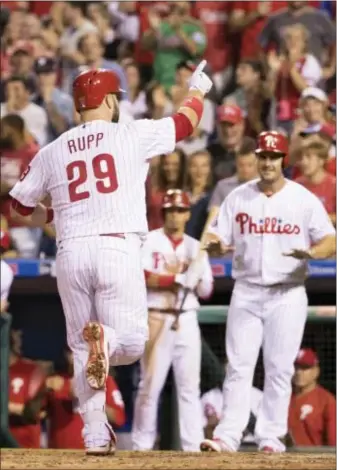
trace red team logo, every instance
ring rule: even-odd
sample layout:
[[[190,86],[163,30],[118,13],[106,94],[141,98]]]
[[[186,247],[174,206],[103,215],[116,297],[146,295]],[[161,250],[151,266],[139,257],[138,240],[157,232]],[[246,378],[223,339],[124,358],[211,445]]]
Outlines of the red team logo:
[[[257,234],[278,234],[295,235],[300,233],[300,227],[297,225],[293,225],[289,223],[284,223],[283,220],[276,217],[267,217],[255,222],[249,214],[245,213],[240,213],[236,215],[235,222],[239,223],[240,229],[240,233],[243,234],[247,233],[250,234],[254,233]]]

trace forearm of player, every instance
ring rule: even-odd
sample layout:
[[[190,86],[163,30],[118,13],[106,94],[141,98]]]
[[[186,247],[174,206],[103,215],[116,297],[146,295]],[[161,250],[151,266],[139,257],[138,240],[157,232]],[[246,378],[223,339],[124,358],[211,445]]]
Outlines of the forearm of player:
[[[175,125],[176,131],[176,141],[178,142],[188,137],[193,134],[199,123],[201,119],[203,111],[204,95],[198,90],[191,89],[175,115],[172,116]]]
[[[11,216],[14,220],[23,217],[27,224],[32,227],[38,227],[43,228],[47,224],[52,222],[54,214],[53,209],[49,208],[39,202],[34,209],[34,207],[26,207],[16,200],[12,198],[11,211]]]
[[[170,275],[162,274],[156,274],[146,270],[144,272],[146,283],[147,288],[152,289],[168,290],[172,290],[172,289],[175,284],[176,280],[176,276],[174,275],[168,274]]]
[[[202,279],[198,284],[196,290],[197,296],[203,300],[207,300],[208,299],[212,296],[214,285],[212,281],[208,280],[209,279],[205,280]]]
[[[335,256],[336,252],[336,236],[334,235],[328,235],[321,240],[310,248],[309,253],[312,259],[326,259]]]

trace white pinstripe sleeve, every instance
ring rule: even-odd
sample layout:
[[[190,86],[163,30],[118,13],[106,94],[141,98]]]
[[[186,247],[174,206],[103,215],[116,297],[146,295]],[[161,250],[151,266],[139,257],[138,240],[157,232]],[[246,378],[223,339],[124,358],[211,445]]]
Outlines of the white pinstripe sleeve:
[[[174,120],[170,117],[157,120],[139,120],[134,122],[138,137],[141,155],[146,160],[150,159],[159,155],[173,152],[176,144],[176,134]]]
[[[35,207],[40,200],[46,196],[47,190],[47,181],[43,162],[42,153],[38,152],[21,176],[19,180],[15,185],[10,192],[10,196],[11,196],[25,206],[30,207]]]

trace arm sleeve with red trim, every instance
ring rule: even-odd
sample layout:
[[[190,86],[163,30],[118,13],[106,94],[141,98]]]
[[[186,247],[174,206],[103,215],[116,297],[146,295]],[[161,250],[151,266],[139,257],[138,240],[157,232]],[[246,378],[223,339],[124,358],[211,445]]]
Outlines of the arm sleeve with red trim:
[[[150,282],[151,279],[153,283],[154,281],[156,285],[156,286],[160,288],[164,288],[172,286],[175,282],[175,276],[173,275],[156,274],[146,270],[144,272],[145,276],[145,280]]]
[[[107,385],[106,392],[106,406],[112,408],[114,411],[115,420],[114,424],[118,426],[123,426],[125,422],[126,418],[124,402],[121,394],[116,383],[110,375],[107,380],[106,387]]]
[[[171,117],[155,120],[138,120],[129,125],[135,127],[138,140],[140,153],[145,160],[148,160],[159,155],[173,152],[176,143],[186,138],[192,134],[194,129],[191,122],[185,114],[178,112]],[[194,97],[190,97],[183,102],[182,106],[189,108],[196,113],[199,123],[202,116],[203,110],[203,101]]]
[[[10,192],[10,196],[22,206],[27,208],[26,214],[21,215],[28,215],[33,212],[28,209],[34,209],[39,201],[47,196],[47,178],[43,160],[43,154],[40,150],[36,155],[21,176],[18,182],[14,186]]]
[[[160,237],[158,240],[156,231],[149,233],[145,242],[142,247],[142,263],[146,282],[153,287],[155,286],[164,288],[169,287],[175,282],[175,275],[160,274],[160,272],[156,272],[161,265],[162,255],[157,247],[160,246]]]

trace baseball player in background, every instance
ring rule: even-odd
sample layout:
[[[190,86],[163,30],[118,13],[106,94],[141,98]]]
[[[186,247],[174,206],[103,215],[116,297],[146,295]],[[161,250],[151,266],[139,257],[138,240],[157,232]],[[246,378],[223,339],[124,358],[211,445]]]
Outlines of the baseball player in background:
[[[204,96],[211,88],[212,82],[203,71],[207,61],[202,61],[190,78],[190,90],[182,105],[174,116],[159,120],[143,120],[119,123],[119,79],[113,72],[101,69],[85,71],[74,80],[73,89],[75,107],[81,118],[81,123],[38,152],[10,193],[12,197],[12,212],[25,216],[30,226],[43,226],[54,219],[58,246],[56,262],[57,282],[66,320],[68,343],[74,354],[74,370],[75,392],[79,400],[79,408],[84,424],[83,434],[87,454],[107,454],[115,451],[116,438],[105,413],[105,387],[110,361],[112,365],[124,365],[132,363],[141,357],[148,335],[146,289],[140,254],[142,237],[147,231],[145,195],[145,183],[150,159],[158,155],[172,152],[177,142],[192,134],[202,117]],[[51,196],[52,208],[48,208],[39,202],[47,195]]]
[[[228,359],[228,367],[223,389],[224,403],[221,420],[214,432],[214,440],[204,440],[201,444],[202,451],[237,451],[240,445],[242,434],[248,423],[250,406],[250,396],[254,371],[260,349],[262,345],[265,372],[264,393],[255,428],[255,438],[260,450],[268,452],[281,452],[286,449],[282,439],[287,434],[287,420],[295,358],[299,350],[307,315],[307,298],[304,283],[307,275],[307,260],[329,258],[335,254],[335,230],[320,200],[302,186],[284,178],[282,170],[283,161],[288,152],[288,142],[282,134],[272,131],[260,133],[257,151],[259,179],[240,186],[227,196],[220,208],[218,216],[211,225],[206,243],[211,251],[225,253],[233,249],[233,276],[236,281],[231,299],[227,322],[226,339],[226,351]]]
[[[147,300],[149,311],[149,340],[146,346],[144,355],[141,360],[141,377],[135,404],[132,438],[134,450],[149,450],[153,448],[157,434],[157,418],[159,398],[169,370],[172,364],[176,384],[179,415],[179,425],[182,449],[186,451],[199,451],[200,442],[203,437],[203,429],[200,392],[201,342],[197,313],[199,306],[198,297],[207,298],[211,295],[213,288],[213,277],[207,253],[200,257],[197,263],[192,261],[198,257],[200,242],[183,233],[190,216],[190,203],[187,193],[180,190],[171,189],[165,194],[162,206],[164,213],[164,227],[150,232],[143,247],[143,263],[147,287]],[[188,285],[189,291],[182,305],[184,290]]]
[[[222,384],[208,391],[202,395],[201,400],[203,414],[204,432],[206,438],[212,438],[215,427],[217,426],[221,418],[223,406],[224,398],[222,390]],[[261,390],[255,387],[252,387],[250,395],[250,415],[247,426],[243,433],[243,438],[242,440],[243,444],[251,444],[255,443],[254,438],[254,430],[256,419],[261,402],[263,394]],[[225,367],[227,369],[227,363]]]

